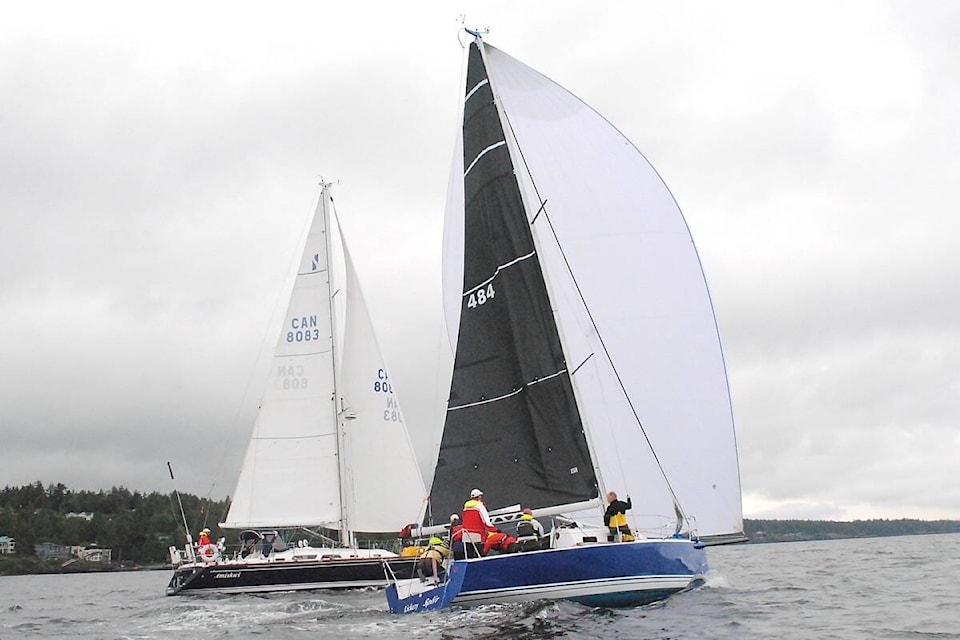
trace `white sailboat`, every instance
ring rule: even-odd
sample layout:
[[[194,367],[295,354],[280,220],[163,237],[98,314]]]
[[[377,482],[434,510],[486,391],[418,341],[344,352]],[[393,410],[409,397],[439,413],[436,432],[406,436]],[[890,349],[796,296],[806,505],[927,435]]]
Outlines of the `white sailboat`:
[[[487,503],[503,513],[493,520],[505,528],[527,506],[539,517],[564,513],[575,518],[556,522],[543,550],[454,561],[448,582],[437,588],[399,579],[386,590],[393,612],[419,611],[452,604],[567,598],[594,605],[633,605],[658,599],[696,583],[707,569],[704,545],[743,540],[740,481],[731,402],[717,324],[702,268],[687,225],[668,188],[640,152],[609,122],[567,90],[476,37],[470,47],[461,131],[448,196],[443,296],[455,361],[443,434],[431,495],[433,513],[458,512],[474,487],[483,489]],[[634,498],[629,520],[637,539],[626,543],[597,524],[608,489]]]
[[[426,492],[392,384],[387,374],[349,252],[337,227],[330,184],[325,183],[308,233],[269,376],[229,511],[221,527],[246,530],[240,536],[245,545],[240,554],[227,559],[219,549],[204,549],[196,557],[190,548],[174,557],[184,558],[167,587],[170,594],[206,590],[234,592],[385,585],[384,561],[396,572],[409,575],[415,562],[383,549],[357,549],[355,534],[396,532],[403,523],[418,521],[423,515]],[[302,544],[288,548],[276,531],[319,528],[339,532],[339,544],[319,548]]]

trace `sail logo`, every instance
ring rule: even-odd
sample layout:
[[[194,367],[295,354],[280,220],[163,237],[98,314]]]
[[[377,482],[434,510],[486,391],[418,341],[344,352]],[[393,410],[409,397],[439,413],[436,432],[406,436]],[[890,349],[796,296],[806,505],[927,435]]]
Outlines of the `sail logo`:
[[[315,271],[319,268],[320,262],[320,257],[319,253],[315,253],[312,259],[311,266],[311,272]]]

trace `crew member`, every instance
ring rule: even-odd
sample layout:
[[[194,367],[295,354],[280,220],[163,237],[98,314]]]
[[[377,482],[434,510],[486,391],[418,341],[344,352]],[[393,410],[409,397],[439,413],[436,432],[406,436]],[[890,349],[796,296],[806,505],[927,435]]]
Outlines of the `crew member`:
[[[521,517],[517,525],[517,539],[520,551],[527,551],[538,550],[540,547],[540,539],[544,534],[543,526],[534,517],[531,509],[525,508]]]
[[[462,559],[465,557],[462,539],[463,528],[460,522],[460,517],[457,513],[450,516],[450,548],[453,554],[454,559]]]
[[[445,557],[450,553],[449,549],[445,546],[442,539],[438,537],[431,537],[429,541],[429,546],[420,558],[418,564],[420,575],[426,578],[432,577],[438,580],[442,579],[444,573],[442,564]]]
[[[632,501],[628,495],[626,502],[619,500],[617,494],[611,491],[607,494],[608,506],[604,514],[604,524],[609,528],[611,541],[634,541],[634,536],[627,522],[625,511],[632,508]]]
[[[495,551],[499,553],[514,553],[518,551],[519,547],[517,539],[501,531],[497,531],[489,534],[484,542],[483,551],[484,556],[488,555],[491,551]]]
[[[473,489],[470,494],[470,499],[464,503],[462,518],[462,530],[481,534],[485,536],[498,531],[491,521],[483,500],[483,492],[478,489]]]
[[[209,536],[211,532],[208,528],[205,528],[200,531],[198,538],[198,545],[201,546],[212,544]]]

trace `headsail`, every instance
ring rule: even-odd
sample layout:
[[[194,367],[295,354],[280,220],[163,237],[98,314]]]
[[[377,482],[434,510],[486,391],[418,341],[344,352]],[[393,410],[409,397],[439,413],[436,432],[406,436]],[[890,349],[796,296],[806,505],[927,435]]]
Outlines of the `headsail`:
[[[603,477],[610,488],[634,496],[637,513],[673,514],[673,493],[702,536],[742,533],[741,491],[731,402],[717,326],[703,271],[686,222],[667,187],[650,164],[620,132],[581,100],[550,80],[490,45],[484,45],[488,72],[515,143],[511,148],[526,199],[544,211],[532,225],[562,331],[564,350],[571,367],[582,366],[575,376],[580,406]],[[664,474],[673,490],[665,490]]]
[[[480,52],[473,44],[468,65],[463,127],[464,261],[456,355],[445,424],[431,495],[434,513],[458,511],[471,488],[481,484],[492,505],[520,504],[539,507],[581,502],[597,497],[596,479],[538,258],[502,128]]]
[[[371,532],[390,532],[420,518],[425,507],[426,491],[398,401],[382,357],[355,271],[350,253],[344,243],[345,275],[345,323],[340,393],[345,452],[348,461],[345,494],[348,504],[349,524],[352,531]]]

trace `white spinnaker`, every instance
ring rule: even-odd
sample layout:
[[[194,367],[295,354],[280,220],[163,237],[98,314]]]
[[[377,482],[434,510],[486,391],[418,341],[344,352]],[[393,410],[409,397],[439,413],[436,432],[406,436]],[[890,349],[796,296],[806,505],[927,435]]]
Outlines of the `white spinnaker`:
[[[345,266],[345,290],[337,302],[345,305],[342,360],[339,392],[345,433],[344,442],[348,477],[344,479],[347,497],[348,522],[351,530],[367,532],[392,532],[411,522],[419,522],[422,518],[427,493],[402,415],[398,401],[388,376],[348,248],[342,244]]]
[[[544,215],[532,225],[560,323],[566,356],[571,370],[586,361],[574,378],[594,454],[607,488],[634,497],[633,515],[673,516],[672,500],[602,350],[564,261],[565,256],[638,415],[681,505],[702,536],[742,532],[741,490],[731,403],[717,326],[701,265],[683,216],[661,178],[634,146],[604,118],[559,85],[493,47],[486,46],[487,71],[516,139],[511,151],[533,217],[539,204],[533,185],[543,200],[563,252],[562,256]]]
[[[334,373],[329,298],[330,292],[321,197],[311,225],[274,355],[267,388],[264,394],[224,528],[239,528],[312,526],[340,522],[340,505],[336,434],[336,415],[333,401]]]

